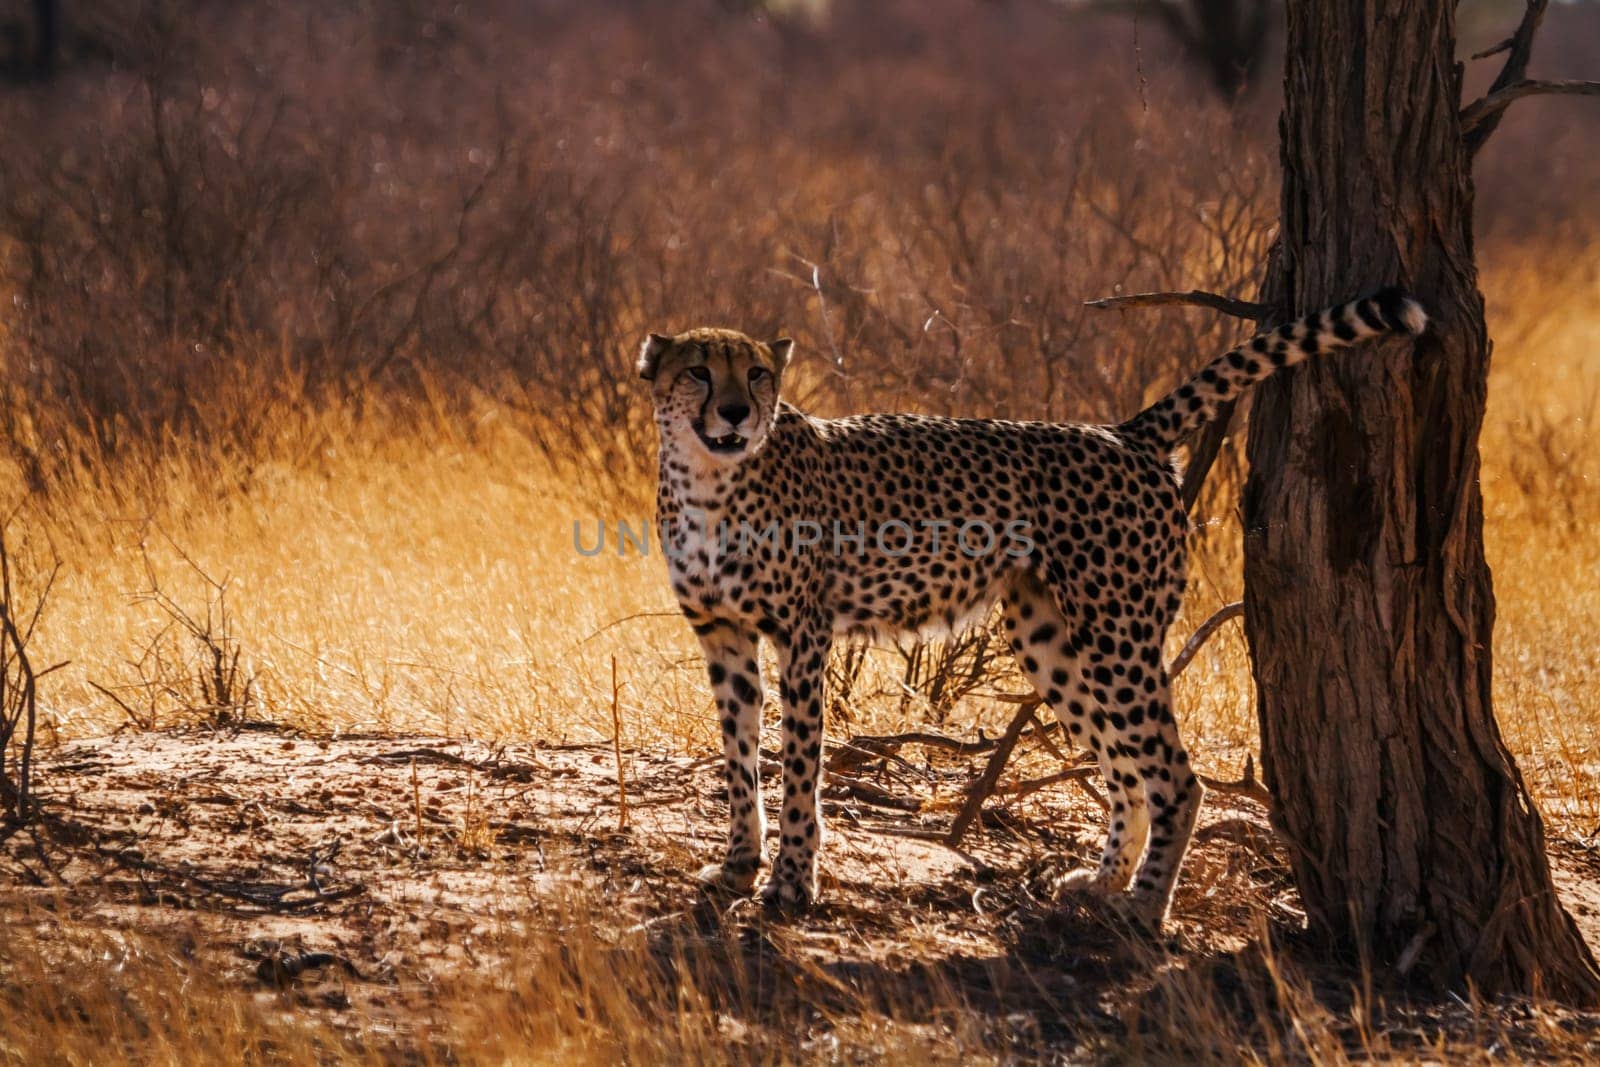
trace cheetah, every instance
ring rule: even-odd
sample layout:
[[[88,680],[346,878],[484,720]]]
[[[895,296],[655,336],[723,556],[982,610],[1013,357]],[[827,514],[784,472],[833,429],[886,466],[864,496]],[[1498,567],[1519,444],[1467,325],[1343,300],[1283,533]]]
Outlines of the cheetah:
[[[1224,354],[1168,395],[1119,425],[1089,425],[879,414],[830,419],[811,417],[780,398],[792,340],[761,342],[729,329],[698,329],[645,339],[636,369],[650,387],[659,436],[658,537],[677,599],[703,648],[721,727],[730,824],[724,859],[698,873],[706,887],[742,895],[753,892],[764,858],[766,829],[758,764],[764,698],[757,644],[763,636],[775,647],[780,668],[782,787],[778,851],[761,898],[780,910],[801,910],[815,901],[823,826],[821,806],[825,666],[835,635],[926,636],[986,618],[996,601],[1003,605],[1003,630],[1020,668],[1074,740],[1095,752],[1108,792],[1108,829],[1097,870],[1073,873],[1075,888],[1104,895],[1133,920],[1161,929],[1203,797],[1172,713],[1162,647],[1185,586],[1187,521],[1172,453],[1178,443],[1251,385],[1309,356],[1387,333],[1420,335],[1429,321],[1421,305],[1395,288],[1266,331]]]

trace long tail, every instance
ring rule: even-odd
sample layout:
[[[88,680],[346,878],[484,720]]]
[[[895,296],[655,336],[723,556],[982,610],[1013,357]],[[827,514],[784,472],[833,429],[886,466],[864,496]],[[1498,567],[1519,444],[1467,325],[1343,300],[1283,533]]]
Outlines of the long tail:
[[[1308,357],[1387,333],[1422,334],[1429,320],[1421,304],[1397,288],[1386,288],[1364,298],[1314,313],[1257,336],[1213,361],[1196,376],[1119,426],[1118,432],[1153,445],[1163,453],[1170,452],[1185,436],[1210,420],[1222,402],[1234,398],[1280,369],[1300,363]]]

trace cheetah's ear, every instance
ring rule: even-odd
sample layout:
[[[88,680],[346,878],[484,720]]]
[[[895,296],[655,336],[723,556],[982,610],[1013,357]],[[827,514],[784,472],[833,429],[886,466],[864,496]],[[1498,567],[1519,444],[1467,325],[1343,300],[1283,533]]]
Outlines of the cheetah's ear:
[[[781,374],[790,358],[794,342],[791,338],[781,337],[768,343],[768,347],[774,358],[776,372]]]
[[[673,344],[673,338],[658,334],[652,333],[646,339],[641,346],[637,367],[639,375],[643,380],[650,381],[654,380],[661,357]]]

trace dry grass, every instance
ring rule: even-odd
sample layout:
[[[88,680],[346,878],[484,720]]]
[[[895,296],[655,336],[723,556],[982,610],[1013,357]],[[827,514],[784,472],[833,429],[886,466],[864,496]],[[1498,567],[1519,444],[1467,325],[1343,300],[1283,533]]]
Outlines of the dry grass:
[[[804,353],[793,391],[823,413],[877,406],[1023,417],[1101,418],[1125,411],[1234,333],[1200,313],[1088,314],[1077,302],[1116,289],[1196,285],[1248,293],[1274,207],[1266,120],[1191,102],[1187,80],[1145,50],[1137,72],[1120,23],[1068,26],[1047,6],[841,5],[833,24],[757,24],[705,7],[451,17],[416,4],[398,21],[360,7],[314,19],[290,7],[135,21],[108,7],[97,31],[123,61],[0,103],[0,116],[49,150],[5,159],[0,282],[16,310],[0,335],[0,506],[17,509],[18,557],[35,572],[63,563],[35,644],[39,662],[71,661],[41,692],[45,742],[246,717],[322,734],[392,731],[548,743],[613,740],[611,662],[618,667],[623,748],[710,755],[719,743],[697,649],[651,556],[577,553],[573,524],[645,524],[651,513],[650,429],[626,366],[642,330],[709,320],[794,332]],[[494,935],[510,970],[443,972],[406,1033],[248,992],[204,963],[180,935],[82,923],[39,906],[0,934],[0,1056],[16,1062],[362,1062],[412,1054],[426,1061],[646,1062],[884,1057],[966,1062],[1048,1052],[1051,1035],[977,1011],[953,973],[883,991],[829,981],[783,953],[737,955],[713,938],[657,942],[613,928],[602,892],[575,883]],[[1501,726],[1555,835],[1586,849],[1600,836],[1600,590],[1600,461],[1588,438],[1600,408],[1600,245],[1577,204],[1600,185],[1600,155],[1555,135],[1538,143],[1566,183],[1536,201],[1514,159],[1485,154],[1482,257],[1496,362],[1482,446],[1488,547],[1499,596],[1495,688]],[[1498,1039],[1536,1059],[1584,1056],[1585,1037],[1476,1003],[1433,1034],[1360,991],[1320,989],[1262,939],[1225,963],[1146,960],[1156,975],[1148,1003],[1078,1049],[1086,1056],[1211,1060],[1486,1059]],[[1182,725],[1203,770],[1231,776],[1256,743],[1244,642],[1234,627],[1211,645],[1177,685]],[[975,698],[945,700],[894,652],[870,653],[836,717],[848,732],[884,732],[937,720],[951,734],[998,726],[1004,711]],[[1237,539],[1223,465],[1179,636],[1238,590]],[[1594,13],[1564,11],[1567,61],[1597,56]],[[239,75],[241,56],[272,38],[272,74]],[[473,808],[460,830],[492,851],[490,821]],[[1534,104],[1512,123],[1557,124]],[[218,654],[236,684],[218,701]],[[336,48],[349,58],[337,76],[319,56]],[[981,684],[1021,688],[998,667]]]

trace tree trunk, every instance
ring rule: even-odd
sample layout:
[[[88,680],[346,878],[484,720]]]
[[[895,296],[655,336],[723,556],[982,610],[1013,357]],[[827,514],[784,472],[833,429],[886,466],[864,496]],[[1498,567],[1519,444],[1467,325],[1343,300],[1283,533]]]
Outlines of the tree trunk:
[[[1258,690],[1264,774],[1277,799],[1274,822],[1291,845],[1295,875],[1314,927],[1365,958],[1447,987],[1546,994],[1578,1004],[1600,1000],[1600,970],[1552,890],[1541,821],[1495,723],[1491,703],[1492,586],[1483,553],[1477,441],[1484,410],[1489,351],[1474,261],[1470,159],[1461,142],[1453,0],[1289,0],[1282,142],[1283,191],[1279,260],[1263,299],[1288,315],[1346,300],[1389,282],[1416,292],[1434,320],[1429,334],[1415,342],[1391,341],[1310,362],[1264,385],[1255,396],[1248,450],[1252,472],[1245,491],[1246,621]]]

